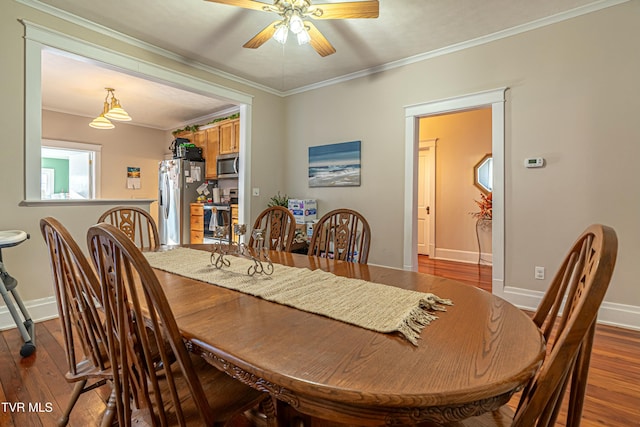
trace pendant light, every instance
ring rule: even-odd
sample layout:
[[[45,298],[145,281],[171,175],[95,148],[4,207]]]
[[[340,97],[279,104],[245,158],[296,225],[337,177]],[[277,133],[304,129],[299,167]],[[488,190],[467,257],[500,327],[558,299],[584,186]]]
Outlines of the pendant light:
[[[107,91],[111,94],[111,103],[109,111],[105,115],[105,117],[112,120],[121,121],[131,121],[132,119],[128,114],[121,106],[119,100],[115,98],[114,93],[114,89],[108,88],[107,87]]]
[[[104,88],[107,92],[103,106],[103,112],[88,125],[97,129],[112,129],[116,126],[109,120],[124,121],[131,121],[132,119],[122,107],[118,99],[116,99],[114,93],[115,89],[111,88]],[[109,95],[111,95],[111,99],[109,103]]]
[[[90,123],[89,126],[98,129],[113,129],[115,126],[104,116],[109,110],[109,105],[107,101],[104,102],[103,112]]]

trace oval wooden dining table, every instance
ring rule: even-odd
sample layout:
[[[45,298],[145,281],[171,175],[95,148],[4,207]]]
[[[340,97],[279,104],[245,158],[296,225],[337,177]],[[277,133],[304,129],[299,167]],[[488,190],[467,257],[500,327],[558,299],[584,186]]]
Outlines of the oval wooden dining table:
[[[213,365],[254,388],[268,392],[276,399],[303,414],[330,421],[359,425],[409,425],[425,421],[440,423],[462,419],[499,408],[534,375],[544,358],[545,342],[538,329],[524,312],[500,298],[477,288],[444,278],[419,273],[376,266],[355,264],[282,252],[271,252],[272,262],[301,268],[322,269],[335,274],[437,295],[452,300],[453,305],[436,314],[440,317],[424,328],[416,347],[398,334],[384,334],[157,269],[156,273],[165,291],[178,325],[191,351],[198,353]],[[190,245],[195,249],[211,250],[208,245]]]

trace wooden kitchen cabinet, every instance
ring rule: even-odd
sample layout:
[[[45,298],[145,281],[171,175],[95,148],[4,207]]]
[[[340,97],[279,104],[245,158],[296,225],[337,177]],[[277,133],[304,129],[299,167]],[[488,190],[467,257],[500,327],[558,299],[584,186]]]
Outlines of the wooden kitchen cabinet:
[[[239,119],[233,119],[219,122],[219,154],[225,154],[236,153],[240,151],[239,134]]]
[[[206,134],[206,152],[205,177],[207,179],[217,179],[217,158],[219,151],[219,129],[216,125],[215,127],[209,128],[204,131]]]
[[[203,243],[204,235],[204,205],[201,203],[190,203],[190,244],[198,244]]]
[[[174,138],[182,138],[187,139],[191,142],[193,142],[193,132],[189,131],[183,131],[174,135]]]
[[[217,179],[217,156],[220,154],[227,154],[238,153],[240,149],[240,144],[239,140],[240,132],[240,118],[220,121],[196,132],[184,131],[174,135],[177,138],[185,138],[198,147],[202,149],[202,155],[205,160],[205,179]]]
[[[206,131],[202,130],[200,130],[196,132],[193,132],[193,137],[191,140],[192,143],[198,147],[203,149],[203,154],[206,147]]]

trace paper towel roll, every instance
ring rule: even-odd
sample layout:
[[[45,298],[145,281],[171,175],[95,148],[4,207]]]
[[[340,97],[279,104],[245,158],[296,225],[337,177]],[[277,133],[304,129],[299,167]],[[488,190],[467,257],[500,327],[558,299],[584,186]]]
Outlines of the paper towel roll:
[[[220,188],[217,187],[213,188],[213,202],[216,203],[220,203],[220,194],[219,189]]]

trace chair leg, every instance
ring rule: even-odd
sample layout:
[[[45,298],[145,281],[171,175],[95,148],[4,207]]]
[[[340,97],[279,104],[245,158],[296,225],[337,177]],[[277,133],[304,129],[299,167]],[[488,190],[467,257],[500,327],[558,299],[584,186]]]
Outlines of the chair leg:
[[[87,382],[87,380],[83,380],[76,383],[70,398],[70,400],[64,413],[62,417],[58,422],[58,427],[65,427],[68,423],[70,414],[77,401],[79,397],[82,393]]]
[[[590,360],[594,338],[596,322],[594,321],[589,330],[580,348],[577,361],[572,376],[572,380],[570,397],[567,415],[567,425],[574,427],[579,427],[584,403],[584,399],[586,390]]]
[[[116,411],[116,405],[115,390],[112,390],[112,394],[111,392],[100,426],[103,427],[108,427],[112,426],[115,417]]]

